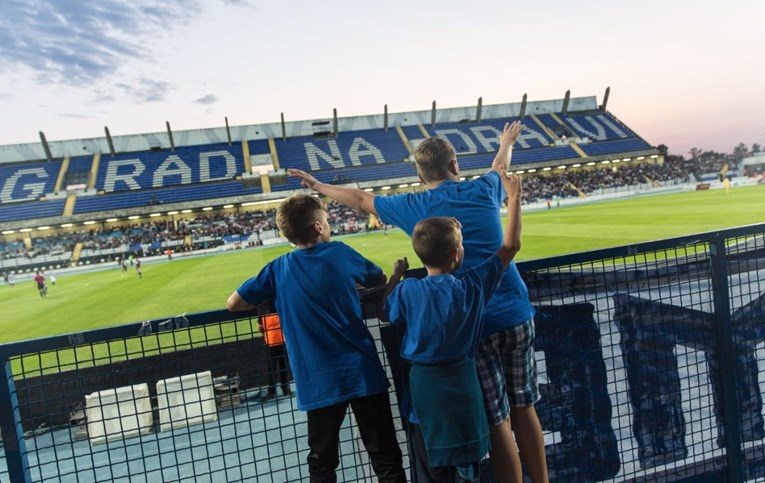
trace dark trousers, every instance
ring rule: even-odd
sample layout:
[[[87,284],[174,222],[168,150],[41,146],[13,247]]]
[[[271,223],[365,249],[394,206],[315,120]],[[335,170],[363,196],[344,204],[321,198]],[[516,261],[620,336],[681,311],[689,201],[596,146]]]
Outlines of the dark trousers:
[[[414,472],[417,483],[460,483],[469,481],[460,477],[455,466],[439,467],[429,467],[426,448],[423,437],[418,424],[414,424],[410,422],[408,425],[408,430],[410,441],[414,455]]]
[[[290,393],[289,380],[289,372],[285,345],[268,346],[269,381],[268,394],[276,394],[277,375],[284,395]]]
[[[400,483],[407,481],[402,464],[402,454],[395,434],[388,393],[384,392],[375,395],[357,398],[330,406],[307,411],[309,454],[307,459],[311,482],[337,482],[335,470],[339,464],[339,432],[349,404],[357,422],[362,441],[369,455],[372,467],[380,482]]]

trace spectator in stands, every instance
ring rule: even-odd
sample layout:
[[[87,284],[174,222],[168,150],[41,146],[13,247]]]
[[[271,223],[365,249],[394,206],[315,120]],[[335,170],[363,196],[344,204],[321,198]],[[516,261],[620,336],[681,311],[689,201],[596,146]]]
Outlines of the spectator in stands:
[[[408,279],[390,292],[402,274],[407,260],[396,264],[385,297],[389,294],[383,315],[394,324],[406,324],[406,333],[402,345],[402,357],[412,364],[410,372],[411,403],[408,417],[415,451],[418,452],[416,468],[418,481],[454,481],[456,471],[460,478],[470,481],[479,480],[479,463],[489,449],[489,429],[474,357],[483,331],[483,312],[503,276],[504,271],[520,248],[520,179],[501,170],[502,183],[509,197],[507,226],[501,245],[494,255],[478,265],[455,277],[454,272],[460,268],[464,254],[460,223],[454,218],[428,218],[416,224],[412,237],[413,248],[427,270],[428,277],[421,279]]]
[[[543,434],[534,405],[539,398],[533,346],[534,337],[533,308],[528,298],[528,292],[515,265],[511,262],[500,285],[485,312],[484,338],[479,347],[476,358],[488,419],[491,426],[491,462],[500,481],[521,481],[521,467],[518,448],[533,481],[540,482],[548,480]],[[414,227],[422,219],[435,216],[453,216],[462,223],[465,255],[463,269],[472,268],[492,254],[502,244],[502,229],[498,214],[504,197],[499,171],[509,168],[512,146],[523,127],[520,123],[506,124],[490,172],[474,180],[460,181],[459,167],[454,149],[448,141],[435,137],[424,140],[414,152],[418,176],[429,190],[422,192],[379,197],[359,189],[323,184],[304,171],[290,169],[287,174],[300,178],[303,185],[349,206],[378,216],[382,222],[398,226],[411,236]]]
[[[259,328],[263,335],[264,340],[268,349],[268,362],[269,384],[266,395],[262,399],[263,402],[268,401],[276,397],[277,378],[278,379],[284,396],[291,396],[292,394],[289,385],[289,369],[283,333],[281,329],[279,314],[275,313],[269,313],[261,316],[258,321]]]
[[[246,281],[228,298],[227,308],[232,311],[251,309],[266,301],[273,300],[280,318],[297,391],[298,408],[307,412],[309,454],[307,459],[311,481],[336,481],[335,470],[339,463],[338,450],[340,428],[349,405],[353,411],[376,475],[382,482],[405,482],[406,478],[402,465],[402,456],[396,437],[387,389],[389,384],[377,354],[374,341],[362,319],[356,284],[371,287],[385,282],[385,275],[380,268],[343,243],[331,242],[326,205],[315,197],[306,195],[294,195],[281,202],[277,212],[277,223],[281,232],[298,248],[268,263],[257,276]]]

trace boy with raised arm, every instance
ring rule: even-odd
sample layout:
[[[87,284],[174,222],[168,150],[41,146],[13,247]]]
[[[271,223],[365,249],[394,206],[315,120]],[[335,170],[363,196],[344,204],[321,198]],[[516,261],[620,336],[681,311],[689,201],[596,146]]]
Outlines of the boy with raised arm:
[[[505,271],[500,286],[485,310],[483,338],[475,357],[491,434],[491,461],[499,482],[521,482],[522,478],[519,450],[529,474],[535,483],[548,481],[543,434],[534,406],[539,397],[533,346],[534,337],[533,308],[528,298],[528,292],[513,261]],[[320,183],[308,173],[292,169],[287,174],[301,178],[303,185],[351,207],[377,215],[382,222],[398,226],[411,236],[415,225],[425,218],[437,216],[453,216],[461,223],[464,240],[464,261],[462,270],[474,267],[493,254],[502,243],[502,228],[498,217],[504,196],[499,172],[508,169],[512,147],[522,128],[520,121],[505,125],[490,172],[474,180],[460,181],[459,166],[454,149],[448,141],[435,137],[424,140],[414,152],[418,176],[428,189],[417,193],[378,196],[362,190]]]
[[[455,481],[478,481],[478,464],[489,450],[489,430],[474,358],[482,334],[484,310],[502,279],[503,273],[520,248],[520,179],[503,171],[499,173],[508,196],[508,220],[502,243],[495,253],[477,266],[454,275],[462,264],[464,253],[460,223],[452,217],[425,218],[415,226],[412,237],[413,248],[427,270],[427,277],[423,279],[408,279],[396,286],[407,264],[397,262],[384,297],[384,316],[394,324],[405,324],[406,329],[402,344],[402,358],[410,363],[409,384],[410,398],[409,427],[417,462],[427,461],[427,466],[417,464],[417,481],[435,483],[449,483]]]
[[[232,311],[251,309],[272,299],[278,313],[295,382],[298,408],[307,412],[309,454],[307,458],[311,482],[333,482],[337,480],[335,470],[338,465],[339,431],[349,405],[353,410],[362,440],[379,481],[397,483],[406,481],[392,417],[388,391],[389,383],[380,362],[372,336],[363,322],[356,284],[372,287],[385,282],[386,277],[380,268],[343,243],[331,241],[326,207],[322,201],[310,195],[294,195],[282,202],[277,211],[277,224],[284,236],[298,248],[268,263],[257,276],[246,281],[228,298],[227,308]]]

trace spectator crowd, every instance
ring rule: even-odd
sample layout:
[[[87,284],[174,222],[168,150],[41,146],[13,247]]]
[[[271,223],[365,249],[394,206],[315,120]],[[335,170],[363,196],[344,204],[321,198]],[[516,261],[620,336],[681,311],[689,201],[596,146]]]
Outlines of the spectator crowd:
[[[96,251],[122,248],[130,246],[175,242],[183,249],[191,249],[187,242],[202,239],[221,239],[232,235],[249,236],[255,233],[258,238],[272,236],[276,229],[275,209],[260,211],[244,211],[198,215],[194,217],[174,220],[148,221],[128,225],[114,226],[105,224],[84,230],[56,233],[46,236],[32,238],[30,243],[21,238],[0,243],[0,260],[24,257],[30,259],[70,254],[80,242],[83,249]],[[728,160],[719,157],[701,157],[695,160],[676,156],[666,156],[664,164],[646,163],[629,163],[602,165],[590,169],[545,171],[523,174],[523,203],[528,204],[547,200],[595,194],[602,190],[649,183],[681,183],[693,181],[702,173],[718,172]],[[376,228],[367,215],[331,201],[328,205],[328,220],[335,234],[354,233]]]

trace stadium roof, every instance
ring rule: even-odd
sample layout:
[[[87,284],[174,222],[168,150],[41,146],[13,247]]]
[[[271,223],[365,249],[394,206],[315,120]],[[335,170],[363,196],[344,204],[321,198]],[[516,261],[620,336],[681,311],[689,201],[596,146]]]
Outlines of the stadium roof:
[[[212,144],[230,141],[253,140],[273,138],[305,136],[314,134],[317,125],[337,122],[337,129],[341,132],[398,126],[430,125],[434,123],[451,123],[476,120],[479,115],[484,119],[493,119],[517,117],[521,115],[524,106],[524,102],[488,105],[479,105],[438,109],[434,100],[433,109],[408,112],[347,117],[333,116],[333,110],[328,109],[329,117],[321,119],[279,122],[181,131],[172,131],[172,141],[170,135],[170,130],[140,134],[111,136],[115,153],[145,151],[154,148],[164,148]],[[47,141],[51,159],[99,153],[103,154],[110,153],[109,141],[105,134],[99,137],[69,140]],[[48,158],[42,139],[41,142],[0,146],[0,164],[44,160]],[[563,112],[565,98],[554,100],[530,101],[525,104],[525,115]],[[594,110],[598,108],[595,96],[573,97],[568,100],[567,110],[572,112]]]

